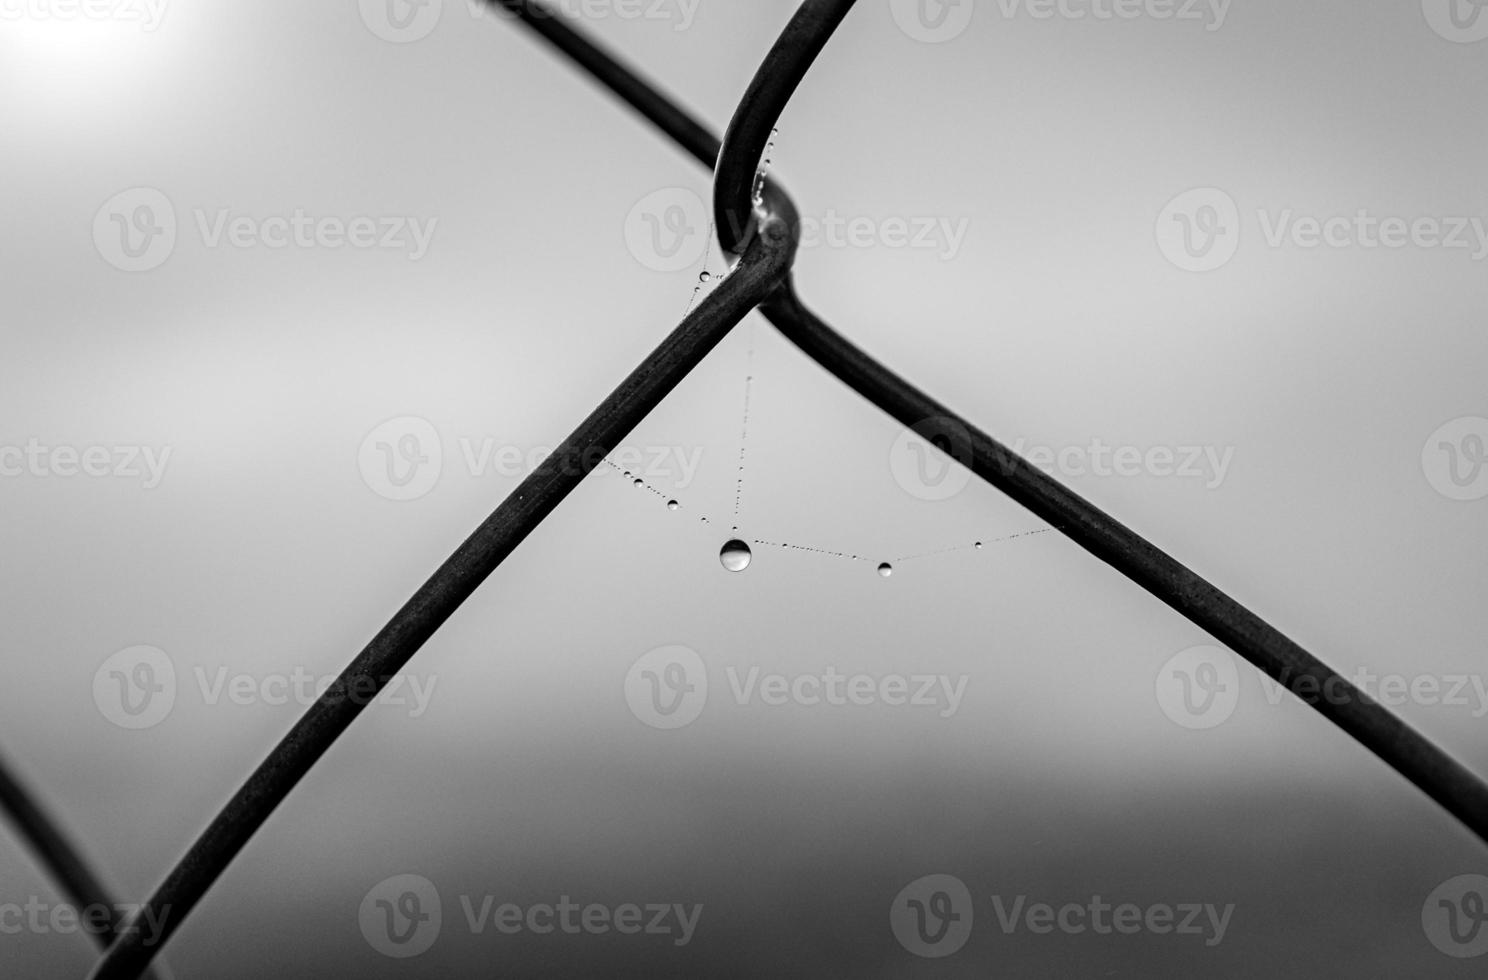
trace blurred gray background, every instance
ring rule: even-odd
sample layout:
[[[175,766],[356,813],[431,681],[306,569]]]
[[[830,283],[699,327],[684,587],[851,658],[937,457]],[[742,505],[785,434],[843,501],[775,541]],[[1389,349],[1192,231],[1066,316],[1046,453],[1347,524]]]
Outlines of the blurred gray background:
[[[1445,955],[1422,927],[1423,902],[1449,878],[1488,871],[1483,846],[1421,794],[1305,707],[1272,697],[1242,662],[1230,715],[1206,728],[1175,723],[1165,664],[1208,637],[1055,533],[995,542],[1042,524],[977,481],[939,501],[902,478],[903,431],[751,317],[626,442],[671,454],[641,488],[597,471],[409,665],[431,694],[423,712],[385,704],[369,709],[248,847],[170,945],[179,977],[570,975],[1468,977],[1485,961]],[[251,696],[212,703],[197,677],[334,675],[520,476],[469,464],[481,446],[515,460],[557,442],[676,324],[717,252],[669,272],[635,243],[649,195],[708,198],[707,175],[519,27],[452,0],[417,8],[371,0],[104,4],[98,17],[26,0],[1,17],[0,446],[49,450],[0,476],[1,750],[41,789],[125,897],[144,896],[303,709]],[[855,218],[870,236],[803,248],[796,275],[805,299],[862,346],[1006,442],[1046,447],[1207,447],[1232,459],[1224,476],[1057,474],[1346,673],[1470,680],[1488,674],[1488,499],[1477,417],[1488,415],[1485,247],[1302,245],[1276,222],[1351,216],[1485,221],[1487,40],[1432,0],[1248,0],[1098,18],[1110,3],[1072,0],[1047,19],[1013,0],[944,8],[943,39],[887,0],[861,0],[782,117],[771,165],[808,216]],[[656,78],[719,131],[795,3],[568,3],[581,25]],[[999,928],[991,896],[1035,902],[1234,903],[1222,943],[1186,935],[1047,935]],[[580,903],[702,903],[694,937],[474,933],[460,898],[528,906],[567,895]],[[965,677],[960,708],[737,703],[727,679],[749,671]],[[976,927],[955,956],[923,960],[897,943],[889,912],[901,888],[930,873],[957,876],[974,897]],[[654,729],[627,705],[627,675],[646,652],[673,644],[696,650],[710,681],[706,708],[685,728]],[[405,873],[437,885],[444,921],[428,951],[402,960],[373,949],[358,910],[381,881]],[[171,709],[150,728],[123,728],[94,694],[105,660],[141,644],[165,652],[178,679]],[[265,218],[411,219],[432,232],[425,248],[262,244]],[[1488,771],[1483,709],[1469,683],[1462,703],[1408,697],[1401,714],[1478,771]],[[0,934],[0,973],[81,977],[96,955],[82,935]],[[407,501],[367,463],[408,447],[400,419],[424,420],[425,492]],[[169,454],[159,478],[70,473],[65,450],[95,447]],[[0,839],[0,903],[58,902],[52,886],[10,836]],[[1208,188],[1188,219],[1234,255],[1207,272],[1202,249],[1173,253],[1174,198]],[[869,557],[867,563],[760,545],[742,575],[718,565],[733,523],[747,537]],[[893,247],[894,222],[963,229],[957,248]],[[175,240],[131,259],[116,232],[163,227],[169,201]],[[746,375],[753,377],[741,514],[733,518]],[[948,550],[875,576],[874,563]]]

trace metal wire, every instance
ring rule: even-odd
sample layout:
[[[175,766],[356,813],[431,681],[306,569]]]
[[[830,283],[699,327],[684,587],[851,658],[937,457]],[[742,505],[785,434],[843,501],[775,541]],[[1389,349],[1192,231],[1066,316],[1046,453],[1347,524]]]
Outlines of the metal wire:
[[[46,871],[57,884],[63,895],[80,913],[86,909],[100,907],[108,910],[107,930],[102,932],[89,931],[99,945],[106,948],[117,935],[123,919],[117,903],[80,850],[62,829],[61,825],[14,772],[4,759],[0,757],[0,807]]]
[[[780,115],[818,55],[852,7],[856,0],[807,0],[801,4],[748,86],[726,131],[714,179],[714,221],[722,248],[729,254],[737,254],[747,242],[752,230],[753,195],[760,161]]]
[[[808,309],[789,280],[760,310],[796,346],[858,393],[903,424],[911,427],[948,420],[964,432],[969,451],[959,462],[1232,649],[1303,700],[1419,788],[1484,841],[1488,843],[1488,784],[1309,652],[1203,578],[863,352]],[[745,206],[764,145],[786,102],[855,0],[805,0],[756,74],[728,130],[717,164],[715,203],[719,232],[727,249],[730,226],[726,218]],[[1332,692],[1326,699],[1305,694],[1319,690]],[[776,187],[776,199],[790,199]],[[661,97],[652,89],[647,99]]]
[[[798,347],[852,388],[906,426],[947,418],[967,432],[971,470],[1291,689],[1307,684],[1348,695],[1308,702],[1488,841],[1488,785],[1238,602],[860,351],[811,312],[796,295],[789,271],[794,257],[798,219],[790,198],[769,182],[757,210],[752,199],[759,154],[784,104],[851,6],[853,0],[805,0],[757,74],[720,147],[703,126],[654,87],[584,38],[551,10],[530,0],[489,0],[511,11],[707,165],[718,159],[715,210],[724,247],[745,249],[737,269],[496,511],[425,584],[323,695],[227,805],[152,897],[148,909],[163,921],[160,942],[149,948],[127,927],[92,974],[94,980],[136,978],[261,824],[384,684],[556,505],[755,305]]]
[[[144,929],[125,929],[90,975],[97,980],[136,978],[271,813],[387,683],[470,595],[647,414],[778,284],[795,256],[795,240],[780,220],[771,220],[723,282],[648,356],[437,570],[320,697],[216,817],[132,921],[153,914],[159,941],[147,945]]]

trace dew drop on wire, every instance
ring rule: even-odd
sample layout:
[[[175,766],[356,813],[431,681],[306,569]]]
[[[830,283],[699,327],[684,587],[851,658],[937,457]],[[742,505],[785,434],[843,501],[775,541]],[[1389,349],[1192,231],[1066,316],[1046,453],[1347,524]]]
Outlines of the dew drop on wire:
[[[641,478],[636,478],[633,482],[633,486],[637,488],[644,488],[644,482]]]
[[[680,505],[678,501],[674,500],[669,500],[666,505],[669,511],[676,511],[680,509]]]
[[[889,563],[883,563],[878,566],[878,574],[884,578],[888,578],[892,576],[893,572],[893,566]]]
[[[749,547],[744,541],[737,539],[732,539],[725,543],[720,552],[720,560],[724,568],[732,572],[741,572],[748,567],[752,559],[752,553]]]

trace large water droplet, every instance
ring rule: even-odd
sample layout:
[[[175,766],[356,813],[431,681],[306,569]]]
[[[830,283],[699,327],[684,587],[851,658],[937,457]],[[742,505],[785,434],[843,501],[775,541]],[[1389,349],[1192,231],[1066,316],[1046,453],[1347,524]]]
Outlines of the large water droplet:
[[[671,511],[675,511],[679,510],[680,506],[679,502],[675,500],[669,500],[667,504],[667,508]]]
[[[637,488],[644,488],[644,481],[638,478],[633,481],[633,486]]]
[[[746,569],[752,560],[752,553],[749,547],[744,541],[737,539],[732,539],[725,543],[720,553],[720,561],[725,568],[732,572],[740,572]]]
[[[893,572],[893,566],[889,563],[883,563],[878,566],[878,573],[881,577],[888,578],[892,576]]]

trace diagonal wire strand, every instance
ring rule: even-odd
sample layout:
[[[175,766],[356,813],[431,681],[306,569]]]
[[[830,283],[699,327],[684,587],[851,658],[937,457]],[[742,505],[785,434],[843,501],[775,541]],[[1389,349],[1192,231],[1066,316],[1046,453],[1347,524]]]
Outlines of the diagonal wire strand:
[[[87,930],[101,946],[106,947],[117,935],[123,919],[118,904],[79,848],[5,759],[0,758],[0,807],[41,865],[57,884],[62,894],[80,912],[93,908],[107,909],[108,919],[105,931]]]
[[[1249,661],[1331,721],[1444,808],[1482,841],[1488,842],[1488,784],[1446,752],[1264,620],[1200,576],[863,352],[806,307],[791,281],[760,309],[787,339],[849,387],[902,424],[913,427],[931,420],[949,420],[967,432],[969,469]],[[714,206],[719,236],[748,236],[737,216],[750,213],[754,173],[770,132],[802,77],[852,4],[852,0],[805,0],[751,83],[718,156]],[[584,41],[592,57],[579,63],[649,119],[663,119],[662,130],[707,165],[697,121],[655,110],[668,98],[652,87],[634,91],[635,76],[616,61],[595,61],[593,46]],[[576,33],[570,26],[547,23],[539,32],[551,41],[554,28]],[[506,7],[528,9],[532,3],[501,0]],[[628,79],[630,86],[613,85],[614,78]],[[1323,699],[1310,692],[1334,692]]]
[[[786,272],[793,257],[798,218],[790,201],[772,182],[765,185],[761,225],[751,195],[761,119],[738,122],[729,131],[741,134],[719,161],[719,172],[752,174],[744,199],[720,181],[714,203],[728,207],[717,231],[749,258],[761,238],[767,258],[746,277],[732,276],[580,426],[558,454],[598,449],[571,474],[546,463],[520,486],[390,622],[263,763],[152,897],[146,910],[169,912],[159,946],[147,947],[128,928],[95,969],[93,980],[134,979],[258,827],[365,705],[349,695],[369,681],[378,691],[388,669],[397,669],[645,413],[756,303],[787,338],[853,389],[907,426],[932,418],[950,418],[968,430],[973,446],[971,469],[1290,688],[1303,683],[1342,682],[1358,698],[1342,705],[1326,700],[1312,705],[1447,808],[1480,837],[1488,841],[1488,785],[1248,610],[1146,541],[889,371],[829,327],[801,303]],[[719,144],[685,111],[533,0],[488,0],[508,9],[651,120],[707,166],[719,155]],[[805,0],[765,64],[775,68],[768,77],[756,76],[745,99],[750,115],[770,117],[762,128],[768,133],[797,83],[852,5],[853,0]]]
[[[309,709],[208,826],[131,922],[150,920],[160,924],[148,941],[143,929],[126,927],[90,975],[95,980],[134,980],[274,810],[391,678],[499,565],[678,383],[780,282],[794,255],[794,238],[773,222],[720,285],[683,321],[474,532],[393,617]]]

